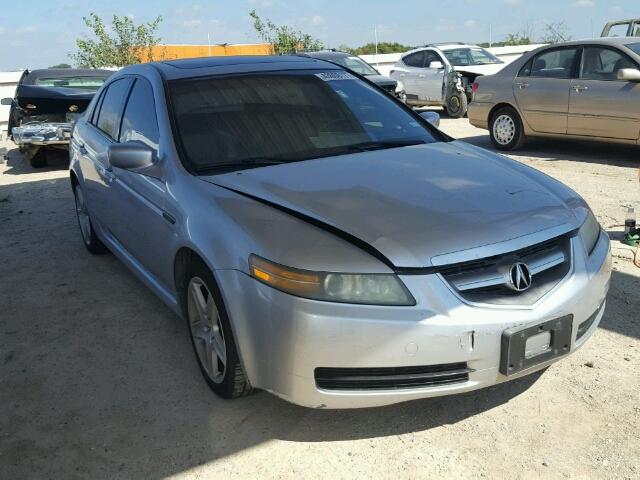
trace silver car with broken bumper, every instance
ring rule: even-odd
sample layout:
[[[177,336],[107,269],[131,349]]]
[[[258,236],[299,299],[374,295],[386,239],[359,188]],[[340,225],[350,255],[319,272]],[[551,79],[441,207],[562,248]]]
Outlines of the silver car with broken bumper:
[[[110,250],[186,322],[199,368],[213,391],[226,398],[241,396],[255,388],[267,390],[291,402],[315,408],[345,408],[373,406],[478,389],[537,371],[575,351],[592,335],[603,315],[610,274],[609,240],[584,201],[566,186],[529,167],[447,137],[417,114],[334,64],[303,57],[231,57],[162,62],[125,68],[111,79],[76,125],[71,142],[71,177],[82,239],[92,254]]]

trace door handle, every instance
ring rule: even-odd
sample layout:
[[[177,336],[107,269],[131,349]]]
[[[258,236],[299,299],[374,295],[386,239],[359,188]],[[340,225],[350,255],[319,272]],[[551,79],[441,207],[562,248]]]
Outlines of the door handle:
[[[78,149],[79,147],[79,151],[82,155],[86,155],[88,152],[84,145],[84,144],[80,143]]]
[[[582,91],[588,90],[588,86],[584,85],[574,85],[573,88],[576,93],[578,93]]]
[[[523,89],[528,87],[530,85],[526,82],[516,82],[516,86],[520,89]]]
[[[419,78],[425,78],[425,75],[423,74],[419,74]]]

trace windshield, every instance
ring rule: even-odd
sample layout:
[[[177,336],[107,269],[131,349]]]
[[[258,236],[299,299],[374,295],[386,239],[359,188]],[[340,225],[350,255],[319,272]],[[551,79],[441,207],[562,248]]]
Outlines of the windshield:
[[[81,89],[85,90],[96,91],[101,87],[108,77],[90,76],[74,76],[72,77],[54,77],[50,78],[42,77],[35,80],[34,84],[40,86],[47,86],[67,88]]]
[[[345,71],[305,71],[187,79],[171,81],[169,86],[177,132],[186,160],[196,172],[250,167],[268,163],[279,163],[358,152],[378,148],[388,148],[436,141],[436,135],[386,95]]]
[[[504,62],[485,49],[478,47],[471,48],[466,47],[464,48],[459,48],[448,50],[443,52],[449,62],[454,66],[484,65],[487,64],[499,64]]]
[[[636,54],[640,55],[640,43],[634,43],[630,44],[626,44],[626,47],[630,49],[636,53]]]
[[[357,57],[342,57],[331,60],[359,74],[364,76],[371,75],[378,75],[379,73],[371,66],[363,60]]]

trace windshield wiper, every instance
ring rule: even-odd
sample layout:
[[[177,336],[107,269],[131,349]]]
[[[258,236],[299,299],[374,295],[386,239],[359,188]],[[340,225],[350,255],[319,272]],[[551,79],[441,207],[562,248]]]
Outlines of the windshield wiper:
[[[362,152],[375,150],[386,149],[425,144],[425,140],[388,140],[386,141],[369,141],[345,146],[344,149],[351,151],[360,151]]]
[[[287,161],[281,159],[271,158],[248,158],[232,162],[228,162],[215,164],[211,164],[196,168],[195,170],[197,174],[208,173],[223,170],[231,171],[255,168],[266,166],[288,163]]]

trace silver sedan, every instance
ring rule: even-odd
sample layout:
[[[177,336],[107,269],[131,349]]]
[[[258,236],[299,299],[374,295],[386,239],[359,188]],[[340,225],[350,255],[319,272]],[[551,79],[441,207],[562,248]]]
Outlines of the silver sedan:
[[[478,127],[488,129],[494,144],[499,150],[512,150],[521,146],[526,137],[564,137],[630,144],[637,144],[640,140],[640,38],[602,38],[593,40],[569,42],[540,48],[524,55],[494,75],[478,78],[472,87],[473,97],[468,112],[469,122]]]
[[[603,314],[610,273],[609,241],[586,204],[574,191],[535,170],[448,137],[432,126],[435,116],[422,117],[370,83],[333,64],[309,58],[284,56],[195,59],[131,66],[116,73],[96,95],[83,118],[76,123],[71,144],[70,174],[82,239],[90,253],[111,252],[186,322],[199,368],[210,387],[224,398],[239,397],[254,388],[268,390],[291,402],[315,408],[365,407],[478,389],[540,370],[582,346],[595,330]]]

